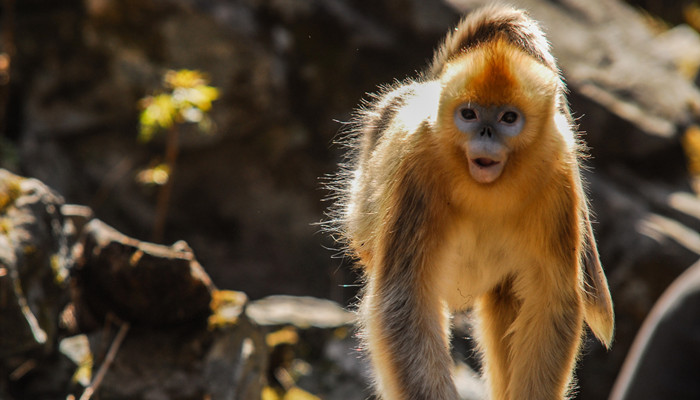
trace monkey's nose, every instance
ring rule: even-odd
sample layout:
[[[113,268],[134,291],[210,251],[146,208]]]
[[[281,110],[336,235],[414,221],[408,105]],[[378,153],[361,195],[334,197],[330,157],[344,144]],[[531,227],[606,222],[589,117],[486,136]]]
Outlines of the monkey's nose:
[[[492,128],[489,126],[485,126],[480,132],[480,136],[482,136],[482,137],[486,135],[487,136],[490,138],[492,137]]]

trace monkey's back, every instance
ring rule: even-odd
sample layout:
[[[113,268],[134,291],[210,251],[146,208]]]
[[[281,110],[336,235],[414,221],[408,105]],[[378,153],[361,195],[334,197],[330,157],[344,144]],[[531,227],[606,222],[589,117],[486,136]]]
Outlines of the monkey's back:
[[[355,132],[351,138],[349,168],[345,181],[346,187],[340,214],[343,235],[351,251],[356,255],[368,255],[382,222],[382,210],[389,208],[389,194],[394,188],[397,171],[411,161],[405,160],[416,156],[416,149],[425,141],[436,113],[439,100],[439,83],[435,81],[418,82],[410,81],[405,84],[389,87],[374,96],[357,115],[353,123]]]

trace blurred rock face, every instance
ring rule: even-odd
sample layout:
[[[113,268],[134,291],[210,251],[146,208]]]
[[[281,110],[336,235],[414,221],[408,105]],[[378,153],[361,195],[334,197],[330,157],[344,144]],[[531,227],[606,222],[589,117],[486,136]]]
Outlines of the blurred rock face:
[[[254,298],[273,293],[310,294],[343,300],[354,295],[339,286],[355,281],[351,274],[329,258],[336,252],[323,249],[335,245],[317,231],[325,206],[319,177],[334,172],[340,148],[332,144],[335,136],[366,91],[420,68],[438,39],[458,16],[444,5],[398,2],[363,4],[318,1],[308,2],[182,2],[93,1],[55,5],[52,13],[35,11],[40,7],[18,5],[16,20],[17,53],[15,81],[24,95],[16,97],[19,150],[24,171],[43,180],[73,202],[93,206],[97,215],[120,230],[146,239],[154,222],[156,190],[139,186],[134,180],[139,170],[162,157],[162,139],[145,146],[136,142],[137,101],[158,87],[165,69],[192,68],[207,73],[223,95],[212,110],[216,134],[191,135],[186,126],[181,133],[181,147],[165,239],[171,242],[183,238],[199,251],[203,263],[218,265],[210,273],[217,284],[245,289]]]
[[[59,210],[64,201],[59,195],[50,191],[40,182],[35,179],[25,179],[0,169],[0,297],[0,326],[5,327],[0,342],[0,359],[25,352],[50,353],[57,338],[59,312],[68,300],[66,289],[70,259],[69,238],[63,228],[64,222]]]
[[[215,135],[193,135],[181,130],[181,150],[166,231],[166,242],[187,239],[218,286],[245,290],[253,299],[275,293],[316,295],[342,301],[353,297],[354,275],[324,248],[335,245],[312,224],[321,220],[326,206],[318,178],[335,171],[341,149],[332,141],[365,92],[421,71],[438,41],[462,13],[483,2],[459,0],[425,2],[416,0],[352,1],[125,1],[97,0],[57,2],[26,0],[16,3],[15,36],[17,52],[12,64],[11,93],[7,126],[19,153],[23,174],[40,178],[71,202],[92,206],[97,216],[131,236],[147,239],[153,223],[156,191],[136,184],[136,173],[163,154],[163,140],[144,145],[137,143],[137,100],[157,88],[165,69],[192,68],[207,72],[223,96],[214,105]],[[520,1],[543,24],[571,91],[570,103],[591,148],[589,191],[598,222],[595,229],[617,310],[617,340],[610,354],[591,344],[579,373],[580,398],[604,398],[640,323],[666,285],[700,256],[700,206],[689,185],[681,139],[684,133],[698,124],[699,95],[692,78],[700,62],[697,32],[682,28],[656,33],[639,13],[618,1]],[[679,50],[672,44],[685,43]]]
[[[248,300],[244,293],[217,290],[184,241],[169,247],[140,241],[122,234],[92,216],[88,207],[64,204],[62,198],[38,180],[23,178],[0,168],[0,332],[0,399],[65,398],[68,394],[77,395],[97,380],[99,367],[109,371],[95,388],[101,397],[109,399],[141,399],[152,398],[183,399],[210,398],[259,400],[265,379],[267,352],[260,328],[244,314]],[[114,336],[116,326],[120,334]]]

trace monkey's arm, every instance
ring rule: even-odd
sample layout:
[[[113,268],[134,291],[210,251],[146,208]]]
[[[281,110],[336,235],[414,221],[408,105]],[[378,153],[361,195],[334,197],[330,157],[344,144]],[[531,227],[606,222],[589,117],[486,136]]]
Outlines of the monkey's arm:
[[[435,267],[430,265],[431,255],[439,239],[438,234],[427,230],[436,209],[427,204],[430,200],[424,185],[416,183],[410,171],[402,171],[403,176],[396,178],[395,192],[392,196],[394,206],[383,215],[384,223],[377,238],[375,247],[376,255],[372,259],[373,265],[367,265],[368,283],[361,310],[369,354],[376,373],[379,392],[384,394],[386,400],[414,399],[451,400],[458,398],[451,376],[452,361],[449,352],[448,315],[440,296]]]

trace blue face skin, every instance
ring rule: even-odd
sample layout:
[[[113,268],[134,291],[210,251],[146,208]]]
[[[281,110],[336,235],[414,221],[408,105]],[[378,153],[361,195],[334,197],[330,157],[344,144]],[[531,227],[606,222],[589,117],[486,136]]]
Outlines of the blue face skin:
[[[495,106],[484,106],[474,103],[465,103],[456,108],[454,115],[454,120],[457,128],[466,135],[467,142],[466,149],[466,155],[469,161],[470,174],[478,183],[492,183],[500,176],[507,161],[508,155],[510,150],[507,145],[507,139],[517,136],[522,130],[525,120],[521,111],[515,107],[507,105]]]

